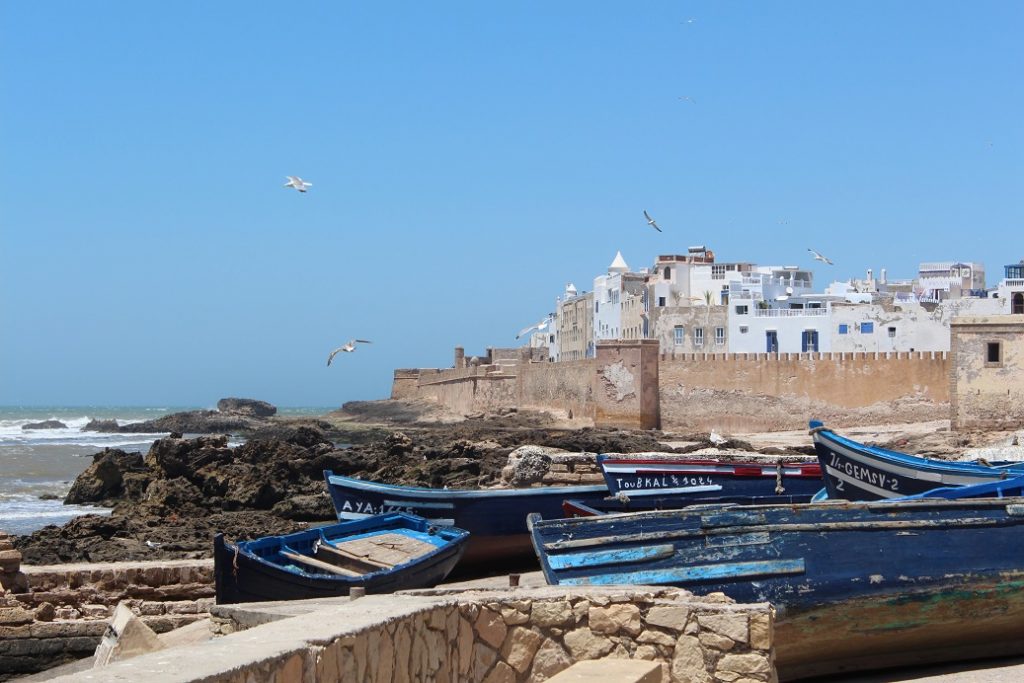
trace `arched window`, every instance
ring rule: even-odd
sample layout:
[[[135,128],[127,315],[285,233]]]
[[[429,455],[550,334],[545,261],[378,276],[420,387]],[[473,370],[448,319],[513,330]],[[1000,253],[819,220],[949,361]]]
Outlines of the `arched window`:
[[[671,271],[670,267],[665,267],[664,272],[664,279],[668,280],[671,279]]]
[[[1014,314],[1024,314],[1024,293],[1018,292],[1013,295],[1012,300],[1012,305],[1011,312]]]

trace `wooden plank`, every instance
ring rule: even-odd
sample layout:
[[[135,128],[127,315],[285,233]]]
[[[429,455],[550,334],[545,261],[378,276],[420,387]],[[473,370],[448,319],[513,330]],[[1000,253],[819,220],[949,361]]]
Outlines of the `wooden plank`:
[[[554,550],[638,542],[654,542],[673,539],[692,538],[717,534],[745,534],[761,532],[809,532],[934,529],[1021,525],[1021,520],[1001,518],[974,518],[927,520],[910,520],[851,522],[837,522],[778,524],[769,524],[747,527],[732,527],[660,532],[643,532],[632,534],[611,535],[591,538],[551,541],[543,544],[546,550]]]
[[[612,585],[627,584],[650,585],[679,585],[690,582],[761,576],[773,576],[803,574],[805,570],[804,560],[800,558],[795,560],[779,560],[727,563],[618,573],[603,574],[595,576],[558,579],[558,585]]]
[[[701,515],[701,526],[705,528],[748,525],[757,524],[763,524],[765,521],[764,513],[760,511],[752,511],[728,510],[730,511],[715,512]]]
[[[322,574],[324,572],[353,577],[358,577],[362,576],[360,573],[350,570],[307,556],[282,550],[281,555],[298,564],[319,570]]]
[[[598,551],[549,556],[548,563],[553,570],[610,565],[626,564],[667,558],[674,554],[674,547],[669,544],[604,551]]]
[[[394,565],[380,562],[354,554],[328,544],[320,544],[317,549],[317,553],[326,555],[345,563],[354,563],[360,565],[368,571],[383,569],[391,569]]]
[[[390,567],[407,562],[415,558],[436,550],[437,546],[424,541],[397,533],[386,533],[354,540],[330,543],[333,547],[353,555],[361,560],[379,564]]]

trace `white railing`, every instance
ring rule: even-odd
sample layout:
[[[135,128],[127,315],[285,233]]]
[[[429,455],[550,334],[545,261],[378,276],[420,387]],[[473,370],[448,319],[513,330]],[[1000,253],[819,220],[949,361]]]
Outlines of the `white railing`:
[[[1006,279],[1004,284],[1008,287],[1015,287],[1024,286],[1024,279]]]
[[[818,309],[754,309],[755,317],[767,317],[771,318],[778,317],[815,317],[826,316],[829,310],[823,307]]]

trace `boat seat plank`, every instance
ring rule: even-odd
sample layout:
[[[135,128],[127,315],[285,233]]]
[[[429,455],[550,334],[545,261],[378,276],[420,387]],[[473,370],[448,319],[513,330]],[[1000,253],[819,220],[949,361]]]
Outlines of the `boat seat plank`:
[[[361,561],[387,568],[410,561],[415,558],[436,550],[436,546],[427,542],[397,533],[386,533],[369,537],[347,541],[329,543],[330,546]]]
[[[359,577],[363,574],[341,567],[301,554],[282,550],[280,554],[293,562],[319,571],[352,577]]]

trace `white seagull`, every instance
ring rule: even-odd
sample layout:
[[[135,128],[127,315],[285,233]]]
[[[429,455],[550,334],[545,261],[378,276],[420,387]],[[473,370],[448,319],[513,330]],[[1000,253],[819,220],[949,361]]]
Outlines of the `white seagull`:
[[[662,232],[661,228],[657,224],[654,219],[650,216],[646,210],[644,210],[643,213],[646,220],[648,224],[659,232]]]
[[[832,261],[820,253],[814,250],[815,249],[808,248],[808,251],[813,254],[813,259],[821,261],[829,265],[834,265],[833,261]]]
[[[549,315],[540,322],[522,329],[515,337],[517,340],[532,330],[542,331],[547,328],[552,319]]]
[[[290,187],[295,189],[302,193],[305,193],[309,187],[312,187],[312,183],[303,180],[297,176],[286,176],[288,182],[282,186],[287,188]]]
[[[350,353],[356,351],[356,343],[372,343],[370,340],[352,339],[344,345],[332,351],[329,356],[327,362],[327,366],[330,366],[334,358],[338,353],[343,352]]]

